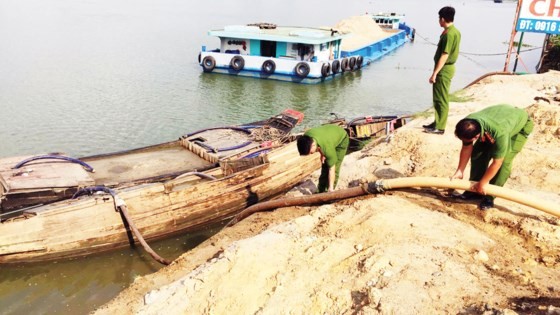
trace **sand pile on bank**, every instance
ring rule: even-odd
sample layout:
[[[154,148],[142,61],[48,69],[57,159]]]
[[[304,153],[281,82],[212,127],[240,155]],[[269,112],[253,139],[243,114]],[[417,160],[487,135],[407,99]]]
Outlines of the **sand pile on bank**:
[[[341,50],[345,50],[350,51],[354,50],[391,35],[391,33],[385,31],[368,15],[361,15],[352,17],[339,21],[333,28],[337,30],[342,34],[347,34],[347,37],[342,40]]]
[[[323,206],[286,208],[267,213],[258,213],[219,233],[159,272],[139,279],[111,303],[99,310],[99,315],[119,312],[149,314],[176,313],[217,314],[271,314],[284,313],[307,314],[515,314],[560,314],[560,219],[500,198],[496,200],[496,208],[483,212],[478,210],[476,203],[459,201],[447,196],[447,192],[433,188],[388,192],[382,195],[366,196]],[[347,156],[342,169],[339,189],[355,185],[359,182],[398,176],[425,176],[448,177],[455,171],[461,144],[452,134],[453,126],[468,113],[511,99],[512,103],[529,111],[537,127],[517,159],[507,187],[560,205],[560,135],[560,104],[556,88],[560,83],[560,72],[541,75],[491,77],[463,91],[461,95],[472,97],[468,103],[452,103],[446,134],[441,136],[422,133],[421,125],[431,121],[431,117],[419,118],[396,132],[392,139]],[[300,195],[316,182],[317,173],[314,178],[292,191],[290,195]]]

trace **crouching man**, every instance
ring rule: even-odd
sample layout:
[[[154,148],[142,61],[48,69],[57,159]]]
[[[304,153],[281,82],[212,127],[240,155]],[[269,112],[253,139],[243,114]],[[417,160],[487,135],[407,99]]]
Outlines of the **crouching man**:
[[[339,176],[341,164],[346,154],[349,143],[349,138],[347,133],[342,127],[335,125],[323,125],[308,130],[298,139],[297,143],[299,154],[303,156],[319,152],[322,165],[321,174],[319,178],[318,188],[317,192],[321,193],[327,191],[333,191],[337,184]]]
[[[458,122],[454,133],[463,143],[460,153],[460,158],[456,172],[451,178],[462,179],[469,157],[471,161],[470,181],[477,181],[471,189],[475,192],[466,191],[459,197],[470,200],[481,199],[479,207],[482,211],[494,207],[494,196],[485,196],[485,188],[488,183],[498,186],[504,186],[511,173],[513,159],[522,149],[533,129],[533,123],[526,111],[506,104],[502,104],[489,107],[478,112],[473,113]]]

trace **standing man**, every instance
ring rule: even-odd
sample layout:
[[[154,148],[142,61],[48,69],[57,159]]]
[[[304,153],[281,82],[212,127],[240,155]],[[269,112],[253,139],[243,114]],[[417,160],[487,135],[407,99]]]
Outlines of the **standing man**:
[[[513,159],[520,152],[533,128],[533,123],[525,110],[514,107],[510,105],[503,104],[489,107],[483,110],[470,114],[456,124],[455,134],[463,143],[460,153],[460,158],[456,172],[451,178],[462,179],[465,168],[470,157],[471,162],[470,181],[478,181],[470,188],[475,192],[465,191],[460,197],[464,199],[482,199],[479,205],[480,210],[486,210],[494,206],[494,196],[485,196],[485,188],[488,183],[502,187],[506,182],[511,172]]]
[[[322,165],[321,174],[319,178],[318,188],[317,192],[321,193],[327,191],[333,191],[337,184],[341,165],[346,154],[349,143],[349,138],[347,132],[341,127],[336,125],[328,124],[313,128],[307,131],[298,139],[297,143],[299,154],[303,156],[319,152]]]
[[[439,10],[439,25],[445,29],[440,37],[434,59],[435,64],[433,72],[429,79],[429,83],[433,84],[433,105],[435,109],[435,120],[431,124],[423,125],[425,132],[435,134],[444,134],[449,110],[449,92],[452,79],[455,73],[455,63],[458,57],[461,35],[454,25],[455,8],[446,6]]]

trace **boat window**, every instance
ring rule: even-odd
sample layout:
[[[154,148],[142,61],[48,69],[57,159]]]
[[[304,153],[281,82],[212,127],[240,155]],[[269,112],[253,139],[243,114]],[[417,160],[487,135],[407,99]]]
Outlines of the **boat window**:
[[[268,57],[276,57],[276,42],[272,41],[266,41],[262,40],[261,43],[261,56]]]
[[[297,54],[300,59],[300,60],[307,61],[311,61],[314,56],[314,49],[313,45],[301,44],[295,44],[293,49],[297,49]]]

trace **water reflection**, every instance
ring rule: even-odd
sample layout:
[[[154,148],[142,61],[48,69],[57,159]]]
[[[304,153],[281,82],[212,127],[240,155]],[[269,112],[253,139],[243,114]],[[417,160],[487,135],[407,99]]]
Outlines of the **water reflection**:
[[[2,314],[35,314],[70,313],[75,314],[86,313],[107,302],[139,276],[155,272],[163,266],[156,262],[139,247],[96,255],[91,257],[56,261],[37,264],[29,264],[2,266],[0,270],[0,302]],[[153,249],[163,257],[172,260],[196,246],[220,229],[223,225],[219,224],[203,232],[179,236],[167,240],[149,243]]]

